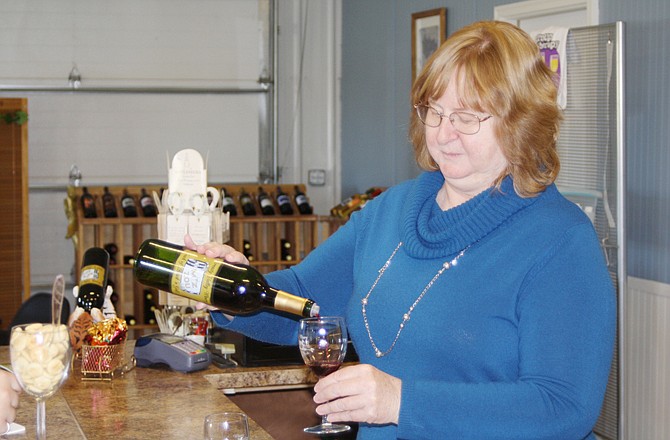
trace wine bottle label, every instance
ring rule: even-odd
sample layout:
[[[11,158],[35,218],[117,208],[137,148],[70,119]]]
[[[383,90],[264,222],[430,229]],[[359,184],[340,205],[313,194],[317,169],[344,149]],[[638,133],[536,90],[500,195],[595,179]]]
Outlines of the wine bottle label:
[[[227,196],[223,198],[224,202],[224,206],[233,205],[234,205],[234,202],[232,198]]]
[[[105,269],[101,266],[97,265],[87,265],[82,268],[81,273],[79,287],[88,284],[93,284],[102,287],[104,282]]]
[[[273,206],[272,201],[267,198],[264,198],[260,200],[260,206],[263,207],[268,207],[268,206],[272,207]]]
[[[145,207],[147,206],[154,205],[153,200],[149,197],[144,197],[140,199],[140,203],[141,207]]]
[[[220,263],[215,260],[210,260],[199,254],[190,252],[185,252],[180,254],[175,264],[174,273],[171,278],[171,291],[174,293],[202,303],[211,304],[213,280],[220,267]]]
[[[287,195],[283,194],[277,197],[277,201],[279,205],[290,204],[290,199]]]
[[[299,205],[306,203],[308,203],[307,197],[304,195],[297,195],[296,198],[296,203]]]

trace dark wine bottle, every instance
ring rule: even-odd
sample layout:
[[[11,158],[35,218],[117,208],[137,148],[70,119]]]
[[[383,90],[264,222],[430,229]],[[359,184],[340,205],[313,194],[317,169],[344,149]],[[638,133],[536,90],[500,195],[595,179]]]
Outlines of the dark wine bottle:
[[[233,198],[229,196],[224,187],[221,189],[222,203],[222,208],[224,213],[229,213],[230,216],[237,216],[237,209],[234,202]]]
[[[153,292],[150,290],[144,290],[143,295],[144,293],[144,323],[152,325],[156,323],[156,319],[155,315],[156,305],[154,298]]]
[[[243,243],[243,251],[242,251],[244,255],[250,262],[254,260],[255,258],[252,251],[252,246],[250,241],[244,238]]]
[[[108,243],[104,245],[104,249],[108,252],[109,256],[109,265],[113,265],[117,264],[116,257],[116,256],[118,252],[118,246],[114,243]],[[108,282],[109,284],[109,279]]]
[[[97,308],[101,310],[104,302],[106,289],[108,281],[109,254],[104,248],[94,247],[88,249],[84,254],[82,262],[81,273],[79,283],[79,290],[77,298],[77,305],[83,308],[86,312],[90,312],[92,308]]]
[[[115,200],[113,195],[109,191],[108,187],[104,187],[104,192],[102,198],[103,207],[103,211],[104,217],[111,218],[119,217],[118,216]]]
[[[241,207],[244,215],[247,216],[252,216],[256,215],[256,210],[252,199],[250,195],[241,187],[239,198]]]
[[[274,206],[271,199],[265,190],[261,187],[259,187],[259,191],[257,196],[259,204],[261,211],[263,215],[274,215],[275,211]]]
[[[133,326],[137,324],[137,322],[136,318],[132,315],[126,315],[125,314],[124,319],[129,326]]]
[[[307,198],[305,194],[300,189],[296,184],[295,189],[295,202],[300,214],[306,215],[308,214],[312,214],[313,210],[309,203]]]
[[[148,194],[145,188],[142,187],[139,202],[140,200],[140,206],[145,217],[156,217],[158,213],[158,210],[152,196]]]
[[[291,252],[292,245],[290,241],[286,239],[282,239],[281,238],[280,243],[281,260],[288,261],[292,261],[293,259]]]
[[[229,263],[219,259],[213,259],[171,243],[155,239],[147,239],[141,245],[134,259],[134,274],[137,281],[144,285],[173,293],[196,301],[215,306],[225,312],[233,314],[249,314],[265,308],[278,310],[306,317],[318,315],[319,306],[311,300],[295,296],[291,294],[274,288],[268,285],[264,277],[255,269],[249,266]]]
[[[96,218],[97,214],[96,209],[94,197],[88,191],[87,187],[83,187],[83,192],[81,198],[81,202],[84,218]]]
[[[118,251],[118,247],[115,243],[111,242],[106,244],[105,244],[104,248],[110,255],[110,256],[117,253]]]
[[[134,198],[128,193],[127,189],[124,189],[122,197],[120,201],[121,207],[125,217],[137,217],[138,213],[137,210],[137,206]]]
[[[280,186],[277,186],[276,198],[277,204],[282,215],[293,215],[293,208],[289,196],[284,192],[282,190]]]
[[[280,242],[281,252],[281,259],[285,261],[289,261],[293,260],[293,255],[291,255],[291,249],[292,247],[291,242],[284,238],[282,238]]]

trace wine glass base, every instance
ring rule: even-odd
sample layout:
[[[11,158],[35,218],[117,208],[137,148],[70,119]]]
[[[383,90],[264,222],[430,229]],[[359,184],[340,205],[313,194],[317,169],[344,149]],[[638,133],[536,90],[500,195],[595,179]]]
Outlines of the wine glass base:
[[[351,427],[347,425],[335,424],[323,424],[315,426],[302,429],[305,433],[319,435],[325,435],[336,434],[346,432],[351,430]]]

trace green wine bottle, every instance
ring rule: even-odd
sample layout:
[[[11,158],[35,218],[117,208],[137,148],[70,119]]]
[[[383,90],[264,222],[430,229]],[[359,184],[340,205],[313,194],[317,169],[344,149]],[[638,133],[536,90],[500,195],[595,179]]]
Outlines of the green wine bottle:
[[[319,316],[319,306],[311,300],[304,298],[270,287],[261,273],[249,266],[229,263],[222,260],[209,258],[196,252],[168,242],[156,239],[148,239],[142,243],[134,259],[134,276],[139,283],[210,305],[230,314],[249,314],[265,308],[278,310],[305,317]]]

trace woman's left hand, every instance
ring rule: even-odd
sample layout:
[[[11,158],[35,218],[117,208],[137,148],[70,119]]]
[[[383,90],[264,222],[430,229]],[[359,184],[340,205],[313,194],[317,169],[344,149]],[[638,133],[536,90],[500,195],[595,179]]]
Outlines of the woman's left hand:
[[[342,421],[363,422],[374,424],[384,424],[388,423],[397,424],[399,416],[402,380],[385,373],[368,364],[361,364],[341,369],[319,380],[314,388],[315,393],[314,400],[319,405],[315,411],[320,415],[328,415],[328,422],[338,422]]]

